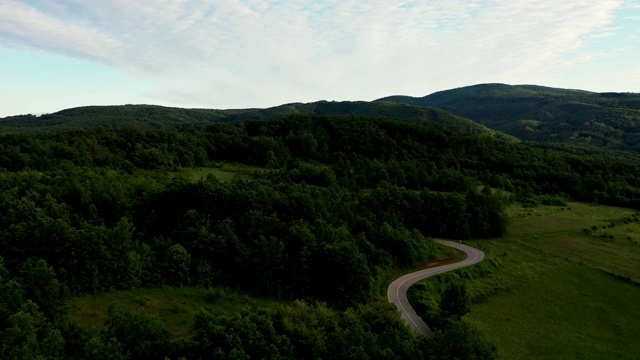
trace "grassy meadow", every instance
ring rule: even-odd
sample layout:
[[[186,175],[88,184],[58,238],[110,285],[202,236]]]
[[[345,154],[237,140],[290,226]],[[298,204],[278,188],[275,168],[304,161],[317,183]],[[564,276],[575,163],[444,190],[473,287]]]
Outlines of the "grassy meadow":
[[[249,178],[253,173],[265,169],[241,164],[225,163],[221,163],[218,167],[181,168],[178,172],[171,172],[171,176],[184,179],[190,181],[197,181],[211,175],[217,178],[218,180],[223,182],[232,180],[234,177]]]
[[[487,255],[487,263],[464,270],[460,275],[465,278],[473,301],[472,311],[465,316],[466,320],[483,333],[497,348],[501,359],[637,359],[640,352],[640,321],[640,226],[635,210],[587,204],[571,203],[566,206],[539,206],[527,209],[515,204],[509,209],[512,220],[506,237],[487,241],[471,241],[471,245],[484,249]]]
[[[168,287],[164,288],[139,288],[126,291],[115,291],[73,298],[67,302],[68,316],[71,321],[87,327],[102,325],[107,318],[109,306],[113,306],[117,309],[132,312],[143,310],[158,318],[165,327],[171,331],[172,339],[177,340],[184,338],[193,322],[193,314],[200,310],[204,310],[213,315],[225,315],[232,316],[248,305],[256,305],[262,307],[275,306],[277,300],[264,299],[251,297],[231,289],[214,288],[210,289],[193,287]]]

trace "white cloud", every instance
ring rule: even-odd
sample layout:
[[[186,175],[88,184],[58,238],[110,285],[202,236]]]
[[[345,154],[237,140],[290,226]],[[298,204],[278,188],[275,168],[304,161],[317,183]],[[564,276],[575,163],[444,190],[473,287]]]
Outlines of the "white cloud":
[[[563,1],[551,0],[470,0],[444,1],[408,0],[402,1],[330,0],[318,2],[301,1],[216,0],[108,0],[87,2],[83,0],[4,0],[0,7],[0,44],[90,58],[119,68],[157,84],[159,88],[148,94],[166,101],[231,106],[276,104],[291,101],[311,101],[323,98],[346,99],[370,99],[395,93],[422,94],[444,88],[482,82],[528,82],[532,75],[566,65],[566,55],[576,52],[590,39],[609,36],[612,29],[608,29],[614,13],[624,2],[620,0]]]
[[[627,0],[625,3],[625,7],[632,9],[640,9],[640,3],[637,2],[637,0]]]
[[[120,44],[108,36],[92,28],[77,24],[67,24],[59,19],[48,15],[18,1],[7,0],[0,4],[0,36],[8,43],[23,47],[30,47],[47,51],[67,53],[72,55],[100,59],[104,59],[110,54],[116,53]]]

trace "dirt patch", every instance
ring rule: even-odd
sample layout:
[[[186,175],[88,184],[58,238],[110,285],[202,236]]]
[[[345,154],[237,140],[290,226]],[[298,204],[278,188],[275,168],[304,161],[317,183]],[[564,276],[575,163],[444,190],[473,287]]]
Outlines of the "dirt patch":
[[[415,268],[419,268],[419,269],[431,267],[445,264],[453,262],[458,260],[460,258],[458,257],[451,257],[449,258],[443,259],[429,262],[419,265]]]

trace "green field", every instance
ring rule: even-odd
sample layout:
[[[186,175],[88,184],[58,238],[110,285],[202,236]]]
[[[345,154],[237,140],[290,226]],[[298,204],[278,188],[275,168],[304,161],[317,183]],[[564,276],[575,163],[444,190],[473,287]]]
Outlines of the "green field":
[[[471,313],[465,316],[466,320],[481,331],[498,349],[501,359],[637,359],[640,352],[640,322],[636,319],[640,311],[640,227],[634,210],[586,204],[571,203],[566,207],[542,206],[531,208],[512,206],[509,210],[513,220],[505,238],[486,241],[474,241],[470,244],[485,249],[488,263],[466,271],[468,287],[474,303]]]
[[[181,168],[178,172],[172,172],[171,176],[185,179],[191,181],[196,181],[205,178],[209,175],[215,176],[218,180],[223,182],[232,180],[234,177],[247,178],[257,171],[264,170],[263,168],[248,166],[248,165],[228,163],[222,163],[216,167]]]
[[[107,317],[109,307],[114,305],[116,309],[131,312],[142,310],[157,317],[164,326],[171,331],[172,339],[177,340],[184,338],[193,322],[193,314],[200,310],[205,310],[214,316],[225,315],[232,316],[248,305],[256,305],[262,307],[268,307],[276,304],[275,300],[256,298],[239,293],[233,290],[220,288],[210,289],[191,287],[169,287],[165,288],[140,288],[127,291],[116,291],[73,298],[67,302],[68,316],[71,321],[87,327],[98,326],[102,325]]]

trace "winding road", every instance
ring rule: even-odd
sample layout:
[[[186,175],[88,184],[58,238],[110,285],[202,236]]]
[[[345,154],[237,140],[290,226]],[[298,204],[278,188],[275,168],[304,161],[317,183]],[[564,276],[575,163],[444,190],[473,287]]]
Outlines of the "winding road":
[[[460,262],[435,267],[417,271],[403,276],[397,279],[390,284],[387,294],[388,300],[396,305],[400,311],[402,319],[411,327],[414,332],[430,337],[434,334],[428,326],[416,313],[409,303],[407,296],[407,289],[417,282],[425,278],[471,265],[475,264],[483,260],[485,256],[483,252],[477,249],[457,242],[445,240],[435,240],[440,244],[458,249],[466,253],[468,258]]]

